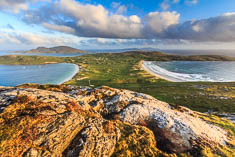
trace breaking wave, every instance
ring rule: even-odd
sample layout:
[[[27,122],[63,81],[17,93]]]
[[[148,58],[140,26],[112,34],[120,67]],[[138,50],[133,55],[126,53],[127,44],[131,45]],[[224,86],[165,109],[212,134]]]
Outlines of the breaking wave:
[[[163,77],[171,81],[178,82],[196,82],[200,81],[211,82],[231,82],[235,80],[225,79],[221,77],[216,77],[212,74],[208,72],[207,74],[189,73],[173,72],[166,69],[162,67],[161,67],[153,62],[149,61],[144,61],[143,66],[153,73]],[[177,69],[176,67],[175,69]]]

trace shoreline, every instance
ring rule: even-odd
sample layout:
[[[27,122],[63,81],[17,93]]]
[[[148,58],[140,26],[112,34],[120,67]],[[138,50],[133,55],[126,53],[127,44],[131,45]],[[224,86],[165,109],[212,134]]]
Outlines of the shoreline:
[[[188,73],[189,74],[185,73],[172,72],[160,67],[161,66],[155,66],[159,68],[156,71],[154,68],[153,70],[151,65],[145,64],[145,63],[149,61],[145,61],[143,60],[138,64],[141,64],[142,69],[148,73],[158,78],[164,79],[164,80],[172,82],[234,82],[230,80],[224,80],[222,77],[222,80],[220,80],[217,78],[212,78],[214,77],[209,75],[203,74],[205,75],[197,73],[192,74]],[[158,74],[158,70],[161,71]]]
[[[143,70],[149,73],[159,79],[163,79],[170,82],[175,82],[175,81],[160,75],[155,73],[149,69],[144,65],[144,61],[142,61],[144,60],[140,61],[141,67]]]
[[[53,62],[55,63],[49,62],[45,64],[26,65],[2,65],[5,66],[23,66],[21,67],[26,66],[39,66],[50,65],[55,64],[53,65],[60,64],[69,64],[73,66],[74,68],[70,75],[61,80],[56,80],[55,81],[56,77],[53,82],[49,83],[35,83],[38,84],[44,85],[46,84],[57,85],[61,85],[71,80],[77,75],[80,70],[80,66],[76,64],[68,63],[59,63]],[[29,82],[21,83],[12,85],[0,84],[0,87],[13,87],[21,85],[27,83],[34,83],[30,81]]]
[[[73,64],[75,67],[75,69],[72,75],[69,77],[65,79],[61,82],[56,85],[59,85],[64,84],[64,83],[69,81],[73,79],[73,77],[77,75],[77,74],[80,70],[79,66],[77,64]],[[72,63],[67,63],[70,64]]]

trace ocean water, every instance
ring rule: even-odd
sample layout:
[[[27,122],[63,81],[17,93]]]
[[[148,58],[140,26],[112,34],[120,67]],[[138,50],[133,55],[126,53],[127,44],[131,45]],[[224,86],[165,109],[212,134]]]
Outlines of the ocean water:
[[[56,64],[36,65],[0,65],[0,86],[15,86],[21,84],[28,83],[49,84],[61,84],[69,80],[79,71],[79,67],[77,65],[73,64],[63,63],[59,63],[61,64]]]
[[[194,82],[198,81],[213,82],[234,82],[235,80],[235,62],[219,61],[178,61],[162,62],[158,62],[146,61],[143,63],[146,68],[152,72],[170,80],[176,82]]]
[[[0,56],[11,55],[17,55],[32,56],[47,56],[62,57],[73,57],[80,56],[88,54],[91,54],[89,53],[74,53],[70,54],[66,53],[23,53],[7,52],[0,52]]]
[[[220,55],[224,56],[235,57],[235,50],[160,50],[163,52],[175,55],[181,55],[185,56],[194,55]]]

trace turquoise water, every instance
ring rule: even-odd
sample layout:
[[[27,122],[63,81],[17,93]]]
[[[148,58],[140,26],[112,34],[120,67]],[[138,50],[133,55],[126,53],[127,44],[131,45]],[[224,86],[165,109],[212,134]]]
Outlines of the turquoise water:
[[[217,61],[180,61],[162,62],[158,62],[146,61],[143,63],[146,68],[154,73],[162,76],[172,81],[179,82],[193,82],[197,81],[216,82],[234,82],[235,80],[235,62]]]
[[[59,63],[61,64],[56,64],[36,65],[0,65],[0,86],[15,86],[21,84],[28,83],[49,84],[60,84],[71,79],[79,70],[79,68],[77,65],[73,64],[63,63]]]

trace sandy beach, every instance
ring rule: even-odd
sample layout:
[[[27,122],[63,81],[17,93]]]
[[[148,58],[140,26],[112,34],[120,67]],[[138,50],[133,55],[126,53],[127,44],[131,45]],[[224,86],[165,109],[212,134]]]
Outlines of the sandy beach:
[[[169,79],[165,77],[155,73],[148,68],[144,65],[144,61],[140,61],[141,68],[152,75],[159,79],[159,78],[162,79],[172,82],[174,82],[174,81]]]
[[[73,77],[75,77],[79,71],[80,69],[78,65],[74,64],[75,68],[75,69],[72,75],[61,82],[58,84],[62,84],[69,81],[73,79]]]

